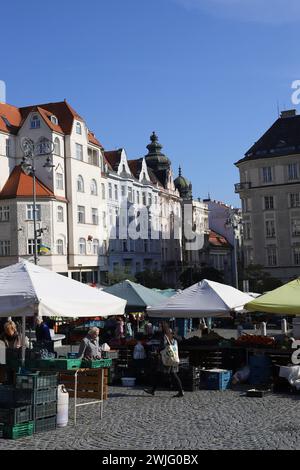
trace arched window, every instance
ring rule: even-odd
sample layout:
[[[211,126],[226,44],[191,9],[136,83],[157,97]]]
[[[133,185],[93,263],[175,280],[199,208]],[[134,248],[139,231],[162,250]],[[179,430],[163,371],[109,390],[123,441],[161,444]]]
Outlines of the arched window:
[[[56,244],[56,250],[58,255],[63,255],[64,253],[64,241],[61,239],[57,239]]]
[[[80,135],[82,134],[82,127],[80,123],[78,121],[76,124],[76,133]]]
[[[84,192],[84,181],[82,176],[80,174],[77,178],[77,191],[80,192]]]
[[[56,116],[55,115],[51,115],[50,119],[53,124],[57,125],[58,124],[58,120]]]
[[[31,121],[30,125],[31,129],[35,129],[40,128],[40,119],[38,115],[33,115],[31,119]]]
[[[59,222],[63,222],[64,220],[64,211],[62,206],[58,206],[57,209],[57,221]]]
[[[98,194],[97,189],[97,183],[95,179],[92,179],[91,181],[90,190],[91,188],[91,193],[92,195],[96,195]]]
[[[102,193],[102,199],[105,199],[106,195],[105,197],[105,187],[104,183],[101,183]]]
[[[99,240],[97,239],[93,239],[93,243],[92,247],[93,251],[93,255],[98,255],[99,251]]]
[[[60,155],[60,141],[58,137],[56,137],[54,141],[54,154],[58,155],[59,157]]]
[[[79,254],[82,255],[86,255],[86,240],[84,238],[80,238],[79,241]]]

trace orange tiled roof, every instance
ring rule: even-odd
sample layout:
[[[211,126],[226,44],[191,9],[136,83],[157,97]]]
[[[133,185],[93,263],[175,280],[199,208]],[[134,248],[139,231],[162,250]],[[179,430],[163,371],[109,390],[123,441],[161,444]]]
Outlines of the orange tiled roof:
[[[19,165],[14,168],[0,193],[0,199],[6,199],[20,197],[32,197],[33,193],[33,179],[31,175],[26,175],[23,171],[20,165]],[[55,198],[54,193],[48,188],[39,180],[36,177],[36,193],[37,197]]]
[[[223,236],[211,230],[210,229],[209,238],[209,243],[214,246],[223,247],[229,247],[231,246],[227,239]]]

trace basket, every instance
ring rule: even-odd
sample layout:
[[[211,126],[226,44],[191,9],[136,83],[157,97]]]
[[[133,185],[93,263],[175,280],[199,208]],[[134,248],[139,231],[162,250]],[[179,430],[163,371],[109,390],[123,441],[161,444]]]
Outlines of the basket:
[[[89,360],[83,359],[81,363],[81,367],[86,368],[107,368],[111,367],[112,363],[112,359],[105,359],[93,360]]]
[[[35,422],[31,421],[26,423],[14,425],[15,426],[6,425],[4,426],[4,430],[3,434],[5,438],[12,439],[17,439],[23,437],[32,435],[34,430],[34,423]]]
[[[134,387],[135,385],[136,378],[134,377],[122,377],[121,380],[122,382],[122,386],[127,387]]]
[[[33,406],[33,416],[34,420],[36,420],[42,418],[50,417],[56,415],[57,411],[57,403],[58,402],[54,401],[53,402],[37,404]]]
[[[27,406],[12,408],[0,408],[0,422],[6,424],[10,425],[14,425],[26,422],[32,420],[32,406],[30,405],[25,405]]]
[[[55,416],[39,419],[37,419],[34,423],[34,433],[37,433],[50,431],[56,429],[56,414]]]
[[[46,389],[57,386],[57,374],[49,372],[35,372],[37,373],[25,374],[16,374],[16,388],[23,389],[37,390],[38,389]]]

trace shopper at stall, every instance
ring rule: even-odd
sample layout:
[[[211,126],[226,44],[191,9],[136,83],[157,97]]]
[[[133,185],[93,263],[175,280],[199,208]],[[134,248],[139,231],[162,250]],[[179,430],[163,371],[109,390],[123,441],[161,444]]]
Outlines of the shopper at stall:
[[[144,391],[149,394],[154,395],[159,382],[161,378],[161,374],[169,374],[171,378],[176,386],[178,393],[173,397],[183,397],[184,394],[181,381],[177,374],[179,370],[179,365],[165,366],[162,361],[160,351],[164,349],[170,343],[178,352],[178,343],[168,325],[166,321],[161,324],[160,343],[159,347],[154,357],[153,371],[151,379],[152,385],[151,389],[145,389]]]
[[[14,349],[21,348],[22,344],[22,335],[18,332],[16,324],[11,320],[8,320],[4,325],[4,332],[1,334],[0,338],[4,343],[7,349],[8,348]],[[25,346],[27,347],[29,346],[29,342],[27,337],[25,337]]]
[[[100,345],[99,344],[99,328],[95,327],[92,327],[88,332],[87,336],[84,338],[82,340],[79,347],[78,358],[82,358],[90,360],[95,359],[100,359],[102,354],[102,350]]]
[[[43,318],[44,317],[36,317],[35,320],[36,328],[35,326],[36,342],[36,346],[45,349],[49,352],[54,353],[54,342],[51,337],[51,334],[50,329],[48,323],[45,322]]]

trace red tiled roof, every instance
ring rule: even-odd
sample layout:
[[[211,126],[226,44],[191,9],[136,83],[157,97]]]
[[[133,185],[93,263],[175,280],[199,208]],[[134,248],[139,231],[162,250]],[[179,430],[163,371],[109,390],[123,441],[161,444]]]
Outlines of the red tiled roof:
[[[33,193],[33,179],[31,175],[26,175],[22,170],[21,166],[17,165],[13,170],[0,193],[0,199],[6,199],[18,197],[32,197]],[[53,192],[48,188],[39,180],[36,177],[36,193],[37,197],[41,197],[54,198],[55,196]]]
[[[111,151],[105,151],[104,154],[106,159],[114,171],[117,171],[119,163],[120,163],[122,149],[117,149],[119,150]]]
[[[137,159],[135,160],[128,160],[128,164],[132,174],[135,178],[139,179],[140,174],[142,166],[142,159]]]
[[[227,239],[223,236],[211,230],[210,229],[209,238],[209,244],[220,247],[229,247],[231,246]]]
[[[67,135],[71,135],[74,119],[84,122],[83,121],[82,117],[71,107],[67,101],[61,101],[63,102],[49,103],[19,108],[4,103],[0,103],[0,131],[17,134],[18,131],[22,124],[30,113],[35,111],[40,113],[40,114],[46,123],[53,131]],[[97,139],[93,133],[89,132],[88,137],[89,141],[95,145],[102,147],[101,143]],[[51,115],[55,115],[58,120],[58,124],[54,124],[50,119]],[[11,125],[12,126],[7,126],[2,117],[2,116],[6,118]]]

